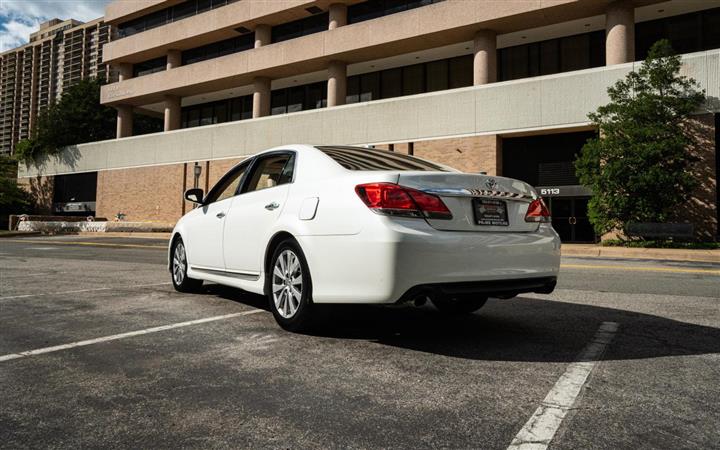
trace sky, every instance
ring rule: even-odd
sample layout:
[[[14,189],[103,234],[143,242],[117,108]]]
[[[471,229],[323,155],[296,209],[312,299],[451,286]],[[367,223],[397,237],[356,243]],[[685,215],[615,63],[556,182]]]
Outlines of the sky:
[[[41,22],[54,18],[65,19],[73,18],[84,22],[103,16],[105,5],[111,1],[109,0],[0,0],[0,52],[11,49],[23,44],[27,43],[30,33],[37,30]]]

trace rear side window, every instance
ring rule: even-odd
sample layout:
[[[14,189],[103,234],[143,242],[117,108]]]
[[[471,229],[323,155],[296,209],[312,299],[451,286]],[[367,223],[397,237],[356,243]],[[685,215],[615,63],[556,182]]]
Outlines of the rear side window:
[[[248,183],[245,192],[249,192],[261,190],[274,187],[280,185],[290,183],[292,180],[294,165],[294,154],[280,154],[262,157],[254,166]]]
[[[424,160],[407,155],[399,154],[388,151],[355,147],[337,147],[321,146],[317,148],[346,169],[356,171],[438,171],[447,172],[451,171],[450,169]]]

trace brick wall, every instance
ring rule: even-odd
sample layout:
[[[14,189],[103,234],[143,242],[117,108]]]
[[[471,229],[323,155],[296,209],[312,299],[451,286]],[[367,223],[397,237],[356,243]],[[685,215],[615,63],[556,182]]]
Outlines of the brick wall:
[[[50,176],[37,176],[39,177],[27,178],[18,178],[18,185],[25,190],[30,193],[33,203],[35,214],[42,215],[51,215],[54,191],[54,177]]]
[[[98,182],[96,202],[97,216],[113,220],[118,213],[124,213],[126,221],[174,222],[182,215],[183,193],[183,164],[103,171],[98,172]]]
[[[167,222],[174,223],[184,214],[193,208],[193,204],[184,200],[184,191],[194,186],[194,162],[190,163],[104,171],[98,172],[97,207],[97,216],[113,220],[119,212],[125,213],[125,221]],[[232,167],[242,159],[229,159],[214,161],[198,161],[202,171],[199,181],[199,187],[207,191]]]
[[[690,149],[691,153],[699,159],[693,166],[693,173],[699,184],[689,201],[679,210],[677,221],[688,221],[694,224],[696,239],[704,241],[714,241],[718,234],[717,196],[716,149],[716,140],[715,119],[713,114],[696,115],[692,124],[692,129],[696,136],[698,145]]]
[[[491,175],[500,175],[501,167],[501,138],[496,135],[480,136],[437,140],[414,142],[414,155],[429,160],[444,164],[465,172],[473,173],[486,172]]]

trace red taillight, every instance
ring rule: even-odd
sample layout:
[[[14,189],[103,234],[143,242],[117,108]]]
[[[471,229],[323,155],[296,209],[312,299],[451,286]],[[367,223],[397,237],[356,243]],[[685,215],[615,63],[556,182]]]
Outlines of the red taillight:
[[[369,208],[378,213],[397,216],[439,219],[452,219],[452,214],[439,197],[413,189],[390,183],[370,183],[356,186],[356,193]]]
[[[547,223],[551,221],[551,216],[549,211],[541,197],[532,201],[529,206],[525,218],[525,222],[534,222]]]

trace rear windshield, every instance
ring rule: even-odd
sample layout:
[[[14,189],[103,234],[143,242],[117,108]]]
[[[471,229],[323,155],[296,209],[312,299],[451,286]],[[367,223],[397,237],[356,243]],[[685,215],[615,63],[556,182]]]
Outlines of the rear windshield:
[[[407,155],[399,154],[384,150],[380,150],[356,147],[337,147],[321,146],[317,148],[326,154],[343,167],[349,170],[358,171],[440,171],[447,172],[452,171],[448,168]]]

